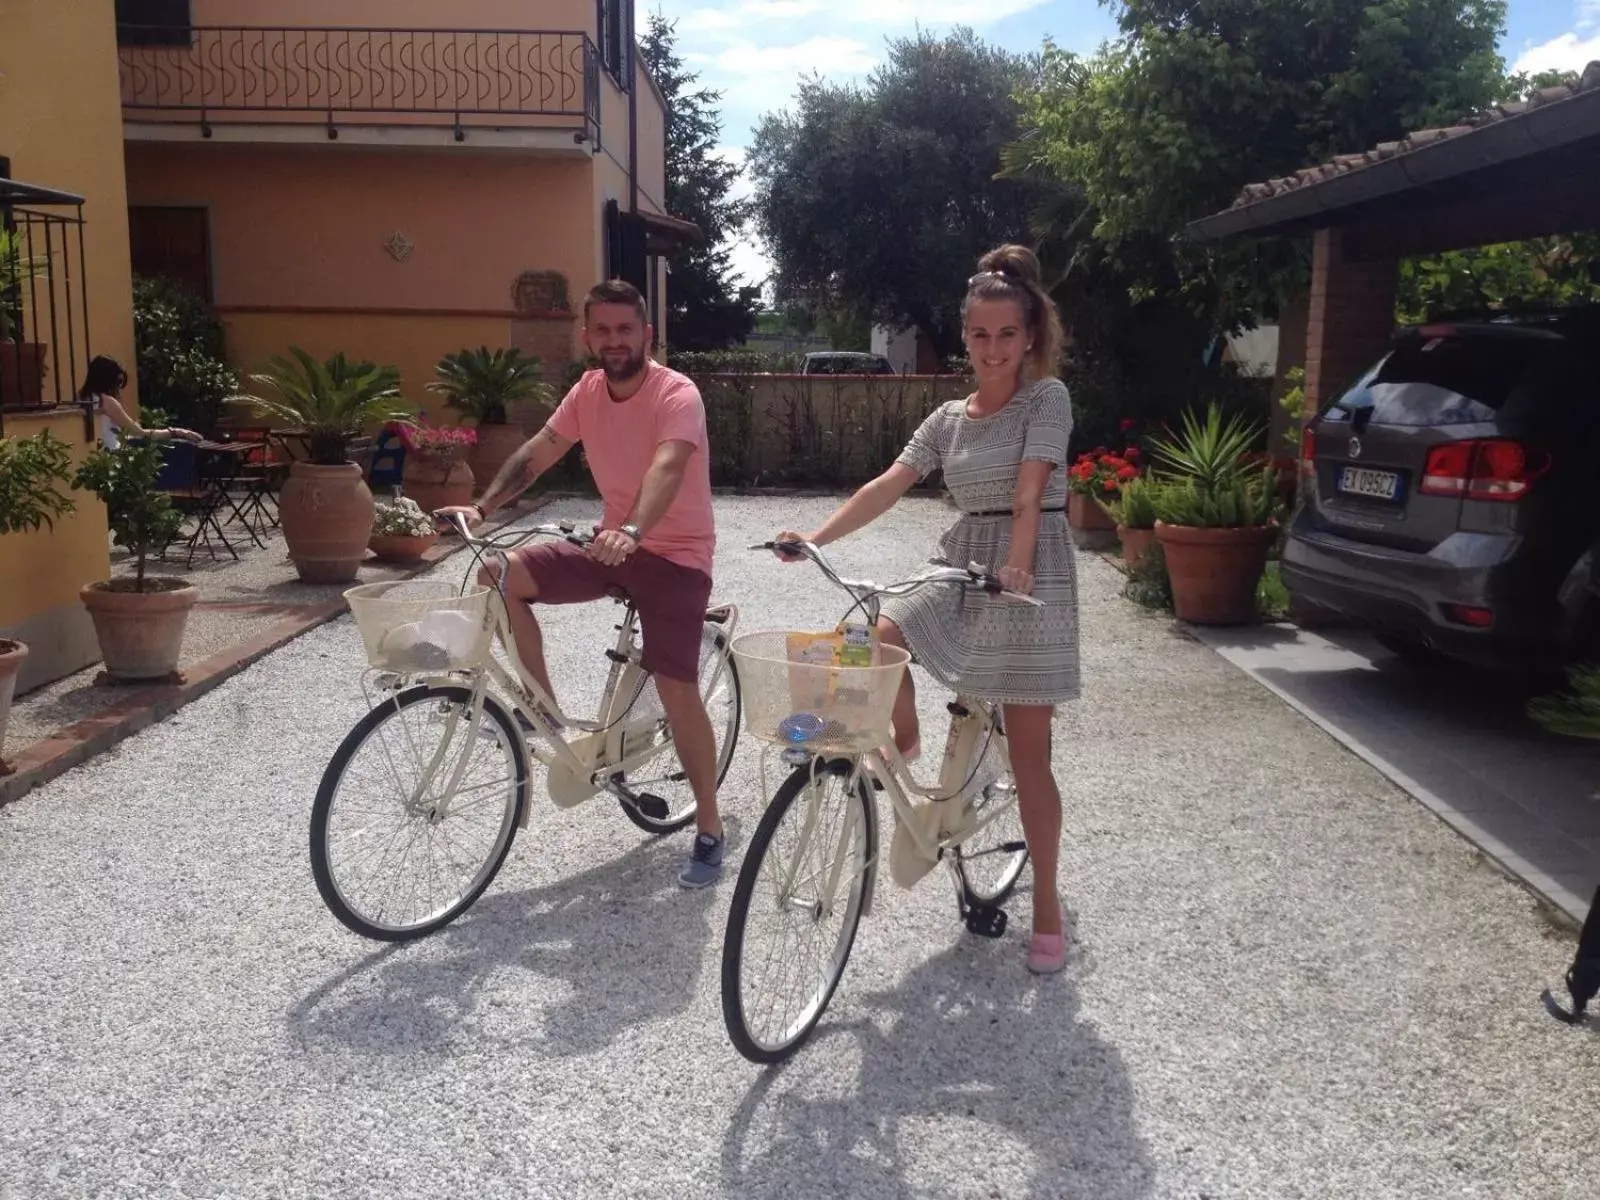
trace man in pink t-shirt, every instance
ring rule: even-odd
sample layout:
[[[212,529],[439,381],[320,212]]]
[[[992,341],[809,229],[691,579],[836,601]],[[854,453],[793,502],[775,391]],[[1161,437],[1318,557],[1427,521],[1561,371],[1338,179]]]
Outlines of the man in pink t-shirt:
[[[542,429],[511,457],[475,505],[440,510],[441,514],[461,512],[475,522],[519,495],[580,441],[604,504],[601,528],[588,547],[549,541],[511,552],[504,589],[514,637],[529,674],[553,697],[532,602],[559,604],[597,600],[620,588],[637,608],[643,637],[642,666],[653,674],[680,760],[696,796],[698,833],[692,855],[678,878],[685,887],[705,887],[720,877],[724,841],[717,805],[715,739],[698,685],[699,660],[715,546],[705,411],[693,381],[647,358],[652,333],[640,292],[627,282],[610,281],[594,287],[584,302],[584,343],[602,367],[584,374]],[[487,567],[479,579],[490,586],[499,582]]]

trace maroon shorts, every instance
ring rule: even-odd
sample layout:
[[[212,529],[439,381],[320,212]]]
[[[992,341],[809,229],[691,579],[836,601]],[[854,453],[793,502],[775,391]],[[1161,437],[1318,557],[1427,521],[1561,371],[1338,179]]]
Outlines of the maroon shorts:
[[[632,601],[638,613],[643,635],[643,669],[670,679],[694,681],[698,678],[701,637],[713,582],[705,573],[638,548],[622,563],[612,568],[594,561],[583,548],[562,541],[547,541],[511,552],[513,557],[528,571],[538,589],[538,603],[563,604],[590,602],[618,592]]]

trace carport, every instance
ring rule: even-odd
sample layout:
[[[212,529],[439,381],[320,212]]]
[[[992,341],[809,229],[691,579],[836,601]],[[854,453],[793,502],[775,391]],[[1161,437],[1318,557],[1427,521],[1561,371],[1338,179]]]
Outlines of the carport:
[[[1230,208],[1192,223],[1188,233],[1198,239],[1212,241],[1243,236],[1313,236],[1313,273],[1305,338],[1306,394],[1312,412],[1324,405],[1333,390],[1370,364],[1386,347],[1392,335],[1399,260],[1413,256],[1600,228],[1600,62],[1590,63],[1576,85],[1546,88],[1528,101],[1497,106],[1455,126],[1427,130],[1279,178],[1246,185]]]
[[[1600,228],[1600,61],[1589,65],[1576,85],[1546,89],[1524,103],[1502,105],[1453,127],[1426,130],[1280,178],[1246,186],[1230,208],[1193,223],[1188,233],[1200,240],[1269,236],[1312,236],[1313,281],[1304,317],[1307,400],[1314,413],[1386,350],[1392,337],[1399,261],[1408,257]],[[1533,727],[1522,710],[1527,696],[1471,678],[1444,678],[1393,657],[1362,630],[1278,627],[1200,631],[1203,640],[1369,763],[1561,911],[1581,919],[1600,878],[1600,744],[1564,742]],[[1280,336],[1298,341],[1299,333],[1286,318]]]

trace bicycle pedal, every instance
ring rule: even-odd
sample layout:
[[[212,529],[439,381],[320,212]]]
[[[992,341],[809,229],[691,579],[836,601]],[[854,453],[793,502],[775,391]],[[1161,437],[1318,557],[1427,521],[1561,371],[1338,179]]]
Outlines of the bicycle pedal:
[[[965,912],[965,924],[968,931],[978,936],[993,939],[997,939],[1003,936],[1008,924],[1008,915],[1003,909],[996,907],[972,906]]]
[[[638,793],[635,799],[635,807],[642,815],[655,820],[663,820],[667,818],[670,812],[670,806],[665,799],[650,793]]]

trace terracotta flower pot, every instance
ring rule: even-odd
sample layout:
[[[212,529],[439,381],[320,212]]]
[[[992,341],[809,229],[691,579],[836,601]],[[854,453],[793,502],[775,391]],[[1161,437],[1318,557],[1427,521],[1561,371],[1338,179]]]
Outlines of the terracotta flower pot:
[[[465,460],[448,463],[433,457],[407,453],[402,473],[402,487],[404,495],[414,500],[427,513],[446,506],[469,504],[472,500],[474,485],[473,471]]]
[[[121,579],[92,583],[80,589],[80,597],[93,620],[107,675],[118,681],[154,680],[171,675],[178,667],[187,616],[199,597],[198,589],[181,579],[146,577],[146,587],[160,590],[133,592],[133,580]]]
[[[1069,492],[1068,518],[1071,525],[1083,530],[1098,532],[1110,532],[1116,528],[1116,522],[1094,498],[1079,492]]]
[[[374,503],[359,466],[353,464],[321,465],[296,460],[280,493],[279,504],[282,529],[301,581],[312,583],[330,583],[354,581],[359,563],[364,558],[372,526]]]
[[[438,533],[417,536],[372,534],[367,544],[377,557],[384,560],[400,562],[413,562],[421,560],[423,556],[439,539]]]
[[[478,441],[471,451],[468,460],[475,484],[480,487],[487,487],[508,459],[527,439],[520,426],[513,424],[478,425],[476,429]]]
[[[1118,525],[1115,529],[1121,544],[1124,562],[1129,566],[1134,566],[1156,540],[1155,531],[1151,529],[1136,529]]]
[[[47,344],[34,342],[17,343],[11,340],[0,341],[0,400],[7,405],[34,407],[42,403]]]
[[[1276,524],[1230,528],[1204,528],[1168,525],[1157,521],[1155,533],[1163,549],[1177,617],[1182,620],[1205,625],[1247,624],[1258,620],[1256,594],[1271,545],[1279,532]]]
[[[4,747],[6,730],[17,676],[28,654],[27,646],[19,641],[0,638],[0,774],[8,773],[4,763]]]

